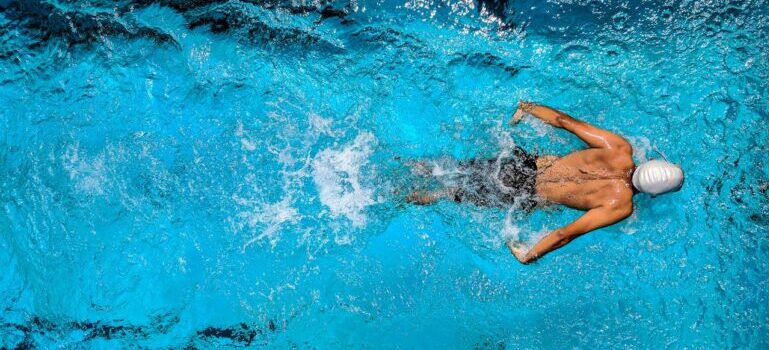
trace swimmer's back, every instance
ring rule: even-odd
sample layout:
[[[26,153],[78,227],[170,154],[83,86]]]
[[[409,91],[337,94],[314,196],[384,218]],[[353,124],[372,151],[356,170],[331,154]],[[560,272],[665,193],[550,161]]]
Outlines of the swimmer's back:
[[[632,204],[632,198],[633,192],[630,178],[634,165],[632,158],[632,149],[606,149],[592,148],[575,152],[561,158],[547,162],[547,165],[539,169],[536,181],[537,194],[546,201],[562,204],[576,209],[587,210],[606,205],[617,205]]]

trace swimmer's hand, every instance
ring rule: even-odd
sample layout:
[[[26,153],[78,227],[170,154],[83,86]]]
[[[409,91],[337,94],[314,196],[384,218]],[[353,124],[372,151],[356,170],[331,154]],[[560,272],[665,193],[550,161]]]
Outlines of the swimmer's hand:
[[[507,240],[507,246],[512,254],[523,264],[529,264],[532,260],[527,257],[527,253],[528,249],[522,242],[511,240]]]
[[[534,105],[533,103],[521,101],[518,105],[517,109],[513,115],[509,123],[512,127],[513,126],[522,120],[525,115],[530,112]]]

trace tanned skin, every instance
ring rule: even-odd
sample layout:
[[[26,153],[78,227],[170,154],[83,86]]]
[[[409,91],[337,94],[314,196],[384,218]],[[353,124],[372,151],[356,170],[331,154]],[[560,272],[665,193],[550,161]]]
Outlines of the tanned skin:
[[[554,127],[562,128],[574,134],[588,145],[588,149],[573,152],[561,158],[547,156],[537,159],[538,171],[536,182],[536,193],[546,201],[560,204],[587,212],[573,222],[550,233],[528,250],[519,242],[508,241],[508,247],[514,256],[522,263],[527,264],[546,254],[567,244],[577,237],[596,229],[614,224],[632,215],[634,190],[631,178],[635,165],[632,158],[632,147],[625,139],[618,135],[578,120],[564,113],[548,107],[521,102],[513,117],[513,122],[517,122],[527,113]]]
[[[507,245],[513,255],[523,264],[527,264],[558,248],[562,247],[581,235],[600,228],[614,224],[630,216],[633,210],[632,200],[634,193],[631,178],[635,166],[632,157],[632,146],[620,136],[578,120],[560,111],[547,107],[521,101],[511,121],[515,123],[529,114],[552,126],[565,129],[583,140],[590,148],[573,152],[563,157],[545,156],[537,158],[536,193],[547,202],[560,204],[568,207],[585,211],[583,215],[572,223],[553,231],[529,248],[521,242],[508,241]],[[408,197],[409,201],[419,204],[429,204],[444,196],[451,190],[429,194],[413,193]]]

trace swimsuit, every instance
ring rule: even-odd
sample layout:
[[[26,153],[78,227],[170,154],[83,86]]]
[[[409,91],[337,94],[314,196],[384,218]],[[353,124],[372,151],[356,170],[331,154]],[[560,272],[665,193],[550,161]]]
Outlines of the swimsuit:
[[[539,204],[536,194],[536,179],[537,173],[536,156],[529,153],[517,146],[512,153],[512,157],[495,159],[474,159],[459,163],[460,176],[458,180],[459,185],[454,194],[454,200],[458,202],[468,201],[480,206],[493,207],[507,207],[512,206],[529,211]]]

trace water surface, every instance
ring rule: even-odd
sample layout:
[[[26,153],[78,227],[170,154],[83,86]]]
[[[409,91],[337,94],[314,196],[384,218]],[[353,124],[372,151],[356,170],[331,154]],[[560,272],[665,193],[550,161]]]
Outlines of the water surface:
[[[339,1],[335,2],[233,1],[5,1],[0,1],[0,259],[0,344],[5,347],[124,348],[481,348],[769,348],[769,205],[768,200],[769,5],[764,1],[522,1],[502,3],[463,1]],[[531,241],[579,216],[577,211],[553,208],[532,213],[451,203],[421,208],[403,204],[403,193],[416,185],[404,163],[419,159],[494,157],[518,145],[536,152],[561,155],[585,146],[573,136],[529,119],[512,129],[505,123],[520,99],[543,102],[629,138],[639,161],[654,156],[654,146],[686,170],[684,190],[660,197],[637,196],[635,212],[628,220],[585,236],[531,266],[519,265],[503,246],[505,236]]]

